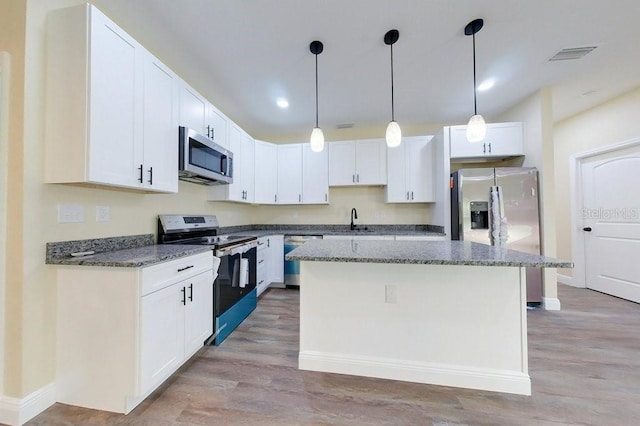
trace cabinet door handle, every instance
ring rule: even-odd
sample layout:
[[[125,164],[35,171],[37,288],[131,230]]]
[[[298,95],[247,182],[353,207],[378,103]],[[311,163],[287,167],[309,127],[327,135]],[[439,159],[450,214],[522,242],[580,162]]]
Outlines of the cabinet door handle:
[[[210,138],[213,140],[215,140],[215,128],[213,127],[211,127],[211,134]]]
[[[491,143],[488,144],[489,152],[490,154],[492,151],[491,147]]]
[[[355,183],[355,174],[353,174],[352,177],[352,183]]]
[[[414,200],[414,194],[412,190],[411,193],[411,200]]]
[[[211,126],[207,125],[207,137],[211,138],[209,137],[211,137],[210,134],[210,127]]]
[[[140,183],[143,183],[143,164],[140,164],[139,168],[138,169],[139,173],[139,177],[138,179]]]
[[[328,195],[329,194],[325,193],[325,202],[328,202]]]
[[[408,201],[409,199],[409,191],[407,191],[406,198]]]
[[[190,265],[182,268],[178,268],[177,271],[177,272],[181,272],[189,269],[194,267],[194,265]]]
[[[193,301],[193,285],[192,282],[189,286],[190,291],[189,300],[189,301]]]
[[[150,167],[148,171],[149,173],[149,178],[148,183],[151,185],[153,185],[153,167]]]
[[[301,194],[299,194],[299,202],[303,201],[301,199]]]
[[[264,280],[260,280],[258,284],[260,285],[264,283]]]
[[[486,143],[483,143],[483,153],[486,153]]]
[[[183,305],[186,305],[186,288],[184,287],[182,287],[181,291],[182,295],[182,299],[181,301]]]
[[[270,239],[267,239],[267,247],[270,247]]]
[[[277,194],[275,194],[274,197],[274,202],[277,203]]]
[[[356,182],[359,183],[359,174],[357,174],[356,177]]]

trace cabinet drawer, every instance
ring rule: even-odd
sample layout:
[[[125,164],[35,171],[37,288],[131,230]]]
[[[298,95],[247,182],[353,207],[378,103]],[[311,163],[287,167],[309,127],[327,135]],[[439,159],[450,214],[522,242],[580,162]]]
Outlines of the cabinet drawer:
[[[181,258],[165,262],[142,269],[142,296],[161,289],[179,281],[212,269],[213,265],[213,253],[212,251]]]

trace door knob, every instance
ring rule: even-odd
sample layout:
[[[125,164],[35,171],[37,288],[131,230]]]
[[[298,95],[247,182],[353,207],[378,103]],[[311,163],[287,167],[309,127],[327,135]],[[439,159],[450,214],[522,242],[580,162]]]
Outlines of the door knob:
[[[590,227],[585,227],[584,226],[583,231],[590,232],[592,231],[592,228]]]

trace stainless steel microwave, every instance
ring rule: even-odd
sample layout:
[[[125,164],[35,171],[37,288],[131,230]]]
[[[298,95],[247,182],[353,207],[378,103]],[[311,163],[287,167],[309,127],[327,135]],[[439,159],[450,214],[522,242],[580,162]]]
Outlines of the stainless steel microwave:
[[[227,184],[233,183],[233,153],[225,148],[215,143],[210,139],[192,129],[181,126],[179,128],[179,179],[204,185]]]

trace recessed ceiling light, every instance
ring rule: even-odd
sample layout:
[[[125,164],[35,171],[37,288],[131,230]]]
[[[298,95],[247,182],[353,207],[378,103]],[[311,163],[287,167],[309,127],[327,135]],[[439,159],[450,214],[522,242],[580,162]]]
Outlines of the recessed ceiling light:
[[[482,82],[482,83],[478,85],[477,90],[480,91],[484,91],[488,90],[494,86],[495,84],[495,80],[491,79],[490,79]]]
[[[288,108],[289,104],[289,103],[286,99],[282,98],[278,98],[276,102],[277,106],[284,109],[284,108]]]

